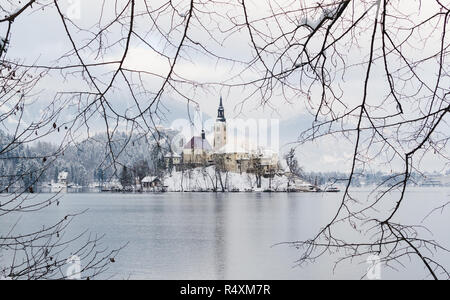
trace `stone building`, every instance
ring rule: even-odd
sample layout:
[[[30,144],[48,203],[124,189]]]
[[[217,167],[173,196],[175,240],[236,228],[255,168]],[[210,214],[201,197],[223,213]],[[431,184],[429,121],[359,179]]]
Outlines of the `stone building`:
[[[211,159],[212,148],[208,141],[207,141],[205,132],[203,131],[201,137],[192,137],[190,141],[186,143],[183,149],[183,164],[185,165],[198,166],[202,166],[207,164]]]
[[[257,172],[261,174],[271,174],[278,169],[278,153],[265,149],[245,149],[227,138],[227,125],[222,97],[221,97],[216,121],[214,125],[214,138],[213,147],[208,143],[204,129],[201,136],[195,136],[183,147],[182,158],[180,164],[186,167],[195,167],[215,165],[224,171],[238,173],[253,172]],[[166,163],[172,158],[168,156]]]
[[[182,156],[176,153],[172,152],[170,152],[164,156],[165,164],[167,169],[173,168],[178,171],[182,163]]]
[[[235,145],[231,144],[227,144],[218,150],[214,152],[213,157],[216,164],[219,163],[222,169],[226,171],[237,173],[241,173],[246,172],[249,170],[251,160],[251,156],[249,152]]]

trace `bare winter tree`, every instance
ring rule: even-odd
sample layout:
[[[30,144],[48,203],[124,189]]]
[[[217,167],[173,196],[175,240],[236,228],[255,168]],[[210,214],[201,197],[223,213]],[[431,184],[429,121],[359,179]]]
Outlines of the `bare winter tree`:
[[[261,71],[261,77],[253,81],[264,103],[270,103],[275,88],[279,87],[287,99],[302,95],[307,101],[315,120],[310,129],[301,134],[300,144],[330,136],[348,139],[353,146],[353,157],[342,202],[331,221],[312,239],[291,243],[304,251],[298,263],[312,262],[325,253],[342,253],[341,261],[377,254],[386,265],[401,264],[404,259],[417,257],[433,279],[449,278],[445,266],[434,258],[433,253],[449,251],[435,241],[422,237],[427,231],[421,226],[402,224],[396,217],[407,199],[406,192],[412,171],[421,172],[421,161],[430,152],[439,157],[446,166],[449,162],[447,154],[449,98],[448,49],[447,25],[450,12],[449,2],[429,1],[423,11],[424,2],[381,1],[329,1],[277,4],[269,15],[251,18],[249,5],[242,1],[244,20],[255,55],[254,63]],[[399,167],[404,170],[393,171],[389,186],[381,185],[376,189],[376,198],[359,199],[352,195],[351,184],[359,169],[363,172],[377,164],[383,164],[392,170]],[[350,241],[338,233],[342,223],[362,234],[361,241]],[[355,69],[359,77],[358,87],[345,85],[345,81]],[[268,24],[276,24],[267,32]],[[389,200],[394,195],[396,201]]]
[[[449,278],[445,267],[431,255],[446,249],[437,242],[422,235],[427,233],[422,226],[405,224],[396,218],[405,202],[412,172],[422,173],[422,161],[431,153],[448,166],[449,61],[448,21],[450,3],[444,0],[416,1],[385,0],[255,1],[142,1],[136,0],[90,1],[89,14],[81,9],[80,14],[73,14],[64,1],[36,0],[16,3],[8,0],[1,4],[0,52],[1,58],[0,124],[7,133],[7,143],[1,144],[0,153],[5,160],[17,159],[35,163],[2,175],[8,183],[4,189],[7,196],[0,206],[2,213],[34,211],[56,203],[50,199],[37,204],[28,204],[33,184],[23,184],[24,177],[34,182],[54,159],[61,157],[69,144],[76,144],[80,138],[91,138],[93,132],[104,131],[107,136],[104,162],[118,174],[125,146],[138,137],[160,143],[161,137],[157,124],[165,117],[166,105],[175,98],[184,101],[188,107],[199,98],[219,93],[234,95],[240,99],[237,111],[252,105],[281,109],[284,104],[302,103],[315,118],[312,127],[300,134],[299,146],[312,141],[334,137],[353,146],[346,187],[341,203],[331,220],[311,239],[290,243],[303,251],[298,263],[312,262],[326,253],[340,253],[342,261],[377,253],[387,265],[412,257],[418,258],[432,278]],[[61,52],[52,51],[49,59],[29,58],[15,46],[22,37],[15,35],[15,27],[30,26],[40,15],[51,22],[53,31],[65,42]],[[391,171],[394,184],[378,186],[372,198],[358,199],[352,192],[351,183],[357,174],[377,166]],[[58,134],[59,149],[42,157],[14,154],[20,148]],[[48,266],[45,244],[39,243],[37,258],[20,265],[23,269],[12,268],[11,277],[36,278],[34,269]],[[225,70],[219,79],[194,72],[196,63],[222,66]],[[10,243],[7,232],[2,231],[0,249],[31,251],[30,242]],[[359,240],[351,241],[337,233],[340,226],[345,226],[361,234]],[[28,117],[40,96],[48,100],[38,117]],[[49,239],[65,227],[58,226],[39,233]],[[148,65],[141,58],[152,57]],[[24,235],[31,241],[36,235]],[[56,274],[51,264],[49,274]],[[125,139],[120,132],[128,132]]]
[[[73,277],[91,279],[105,272],[109,264],[114,261],[119,249],[111,250],[101,245],[101,236],[93,235],[88,232],[81,232],[75,235],[67,235],[67,230],[73,219],[82,212],[67,215],[56,223],[44,225],[25,232],[20,230],[21,220],[51,206],[59,206],[62,199],[61,195],[43,196],[35,195],[37,184],[43,175],[55,160],[64,154],[68,144],[64,142],[44,155],[35,153],[29,146],[40,140],[53,135],[57,132],[65,131],[65,139],[71,134],[67,124],[62,124],[58,122],[64,107],[70,103],[56,98],[48,104],[44,104],[33,120],[26,117],[33,108],[33,104],[39,96],[37,86],[48,74],[48,67],[25,66],[21,64],[21,58],[14,56],[9,48],[10,42],[14,37],[14,27],[34,7],[45,8],[44,4],[33,1],[17,4],[9,1],[0,4],[2,32],[0,46],[0,122],[1,126],[0,137],[0,161],[1,165],[0,184],[0,279],[67,279]],[[76,274],[65,272],[73,256],[82,261]]]
[[[288,185],[287,187],[289,192],[291,182],[296,178],[294,177],[301,178],[302,178],[303,171],[301,167],[299,165],[298,160],[296,157],[296,150],[295,148],[291,148],[287,154],[285,154],[284,158],[286,162],[287,166],[289,170],[288,181]]]
[[[221,191],[221,192],[225,192],[227,190],[228,172],[226,168],[226,155],[224,154],[218,154],[214,156],[214,168],[215,174],[214,179],[215,183],[213,185],[215,193],[216,192]]]

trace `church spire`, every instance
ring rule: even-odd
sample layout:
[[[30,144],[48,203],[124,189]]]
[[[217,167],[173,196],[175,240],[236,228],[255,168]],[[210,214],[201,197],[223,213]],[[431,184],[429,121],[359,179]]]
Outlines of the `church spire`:
[[[220,122],[226,122],[225,113],[224,114],[223,100],[221,95],[220,100],[220,102],[218,110],[218,114],[217,121]]]

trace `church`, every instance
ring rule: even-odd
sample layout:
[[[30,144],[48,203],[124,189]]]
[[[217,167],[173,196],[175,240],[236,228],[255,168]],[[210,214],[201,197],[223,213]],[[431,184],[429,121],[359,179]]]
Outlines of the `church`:
[[[213,145],[211,145],[206,137],[206,131],[203,129],[200,136],[194,136],[184,145],[180,160],[175,161],[186,168],[206,167],[215,165],[224,171],[238,173],[248,172],[251,173],[255,172],[272,173],[278,171],[278,154],[272,151],[265,149],[245,149],[227,140],[227,121],[225,115],[225,110],[223,104],[223,99],[221,96],[216,119],[214,124]]]

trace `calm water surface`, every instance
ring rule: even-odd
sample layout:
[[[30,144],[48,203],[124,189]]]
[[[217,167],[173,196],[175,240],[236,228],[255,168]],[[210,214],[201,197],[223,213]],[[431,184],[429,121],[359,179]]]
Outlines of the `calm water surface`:
[[[100,235],[104,233],[103,244],[111,248],[117,248],[128,242],[128,246],[120,252],[116,262],[104,276],[120,279],[318,279],[359,279],[368,267],[364,264],[341,264],[333,274],[334,256],[326,255],[313,264],[297,268],[295,262],[301,252],[285,245],[273,246],[274,244],[311,238],[333,215],[342,194],[311,194],[307,193],[293,194],[244,193],[236,194],[188,193],[167,193],[163,194],[66,194],[59,207],[51,207],[21,220],[16,230],[21,231],[51,223],[69,213],[74,213],[89,209],[86,213],[76,218],[71,227],[73,234],[86,230]],[[435,206],[449,200],[449,189],[413,189],[408,195],[408,201],[404,206],[399,217],[403,222],[417,224]],[[438,213],[424,224],[433,230],[434,238],[450,247],[448,210]],[[407,269],[392,270],[383,268],[383,278],[425,278],[424,268],[413,259],[412,263],[406,262]],[[440,259],[444,265],[450,266],[450,257],[441,254]],[[0,220],[0,226],[6,229],[12,220]],[[356,193],[359,197],[367,197],[367,191],[361,190]]]

